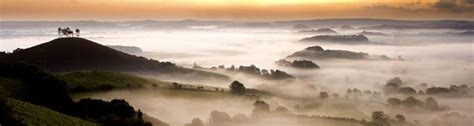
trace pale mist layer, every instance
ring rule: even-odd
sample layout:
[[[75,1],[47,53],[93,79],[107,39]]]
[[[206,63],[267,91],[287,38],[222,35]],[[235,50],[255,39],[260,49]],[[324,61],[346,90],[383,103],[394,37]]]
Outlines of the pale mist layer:
[[[261,28],[249,29],[225,28],[207,29],[165,30],[134,28],[124,28],[122,29],[82,29],[83,37],[105,45],[115,45],[136,46],[142,48],[145,52],[135,54],[163,61],[171,61],[182,66],[191,67],[195,63],[201,66],[206,67],[221,65],[230,66],[249,65],[253,64],[260,68],[269,69],[279,69],[296,76],[297,81],[279,85],[269,89],[279,91],[284,95],[301,98],[316,98],[320,91],[343,94],[347,88],[356,88],[380,91],[387,80],[396,77],[402,78],[406,86],[416,86],[423,82],[433,86],[448,86],[452,84],[466,84],[473,87],[474,65],[474,47],[472,39],[446,36],[442,37],[424,36],[417,36],[418,33],[441,33],[453,31],[408,30],[404,31],[389,30],[381,32],[393,35],[388,37],[369,37],[371,41],[377,44],[363,45],[353,45],[318,43],[309,43],[297,42],[302,38],[312,36],[307,34],[296,34],[294,30],[286,29],[265,29]],[[151,115],[172,124],[182,125],[189,122],[194,118],[198,117],[206,121],[211,111],[216,110],[227,112],[232,115],[240,113],[249,115],[252,109],[253,100],[234,97],[223,99],[171,98],[149,90],[142,90],[138,91],[117,91],[94,94],[86,94],[78,97],[89,97],[107,99],[124,98],[134,106]],[[354,60],[313,60],[322,68],[318,70],[300,70],[275,66],[274,62],[302,49],[319,44],[325,49],[335,49],[369,53],[375,55],[386,55],[392,58],[402,57],[405,61],[376,61]],[[11,51],[18,47],[25,48],[57,38],[54,27],[50,30],[25,29],[1,31],[5,34],[14,34],[18,37],[6,37],[2,35],[0,39],[0,51]],[[369,119],[371,111],[380,110],[387,110],[384,105],[387,98],[375,99],[363,99],[372,102],[367,105],[361,105],[362,101],[353,101],[357,108],[353,118],[362,119]],[[467,105],[473,103],[460,99],[453,100],[447,99],[439,99],[439,104],[450,106],[453,111],[462,111],[472,116],[474,108]],[[279,82],[261,80],[244,76],[236,76],[235,79],[244,83],[246,87],[259,88]],[[266,99],[274,109],[277,106],[284,106],[290,109],[297,104],[312,104],[312,102],[276,98]],[[348,114],[342,111],[320,109],[308,112],[295,112],[310,115],[319,115],[342,116]],[[437,117],[428,113],[411,113],[403,111],[393,110],[388,113],[405,113],[410,119],[427,120]],[[204,85],[227,87],[230,83],[200,83]],[[361,30],[347,30],[338,32],[349,34],[361,32]],[[337,103],[328,103],[321,106],[330,106],[343,101],[333,101]],[[306,88],[312,84],[316,88]],[[167,80],[165,77],[157,79]]]

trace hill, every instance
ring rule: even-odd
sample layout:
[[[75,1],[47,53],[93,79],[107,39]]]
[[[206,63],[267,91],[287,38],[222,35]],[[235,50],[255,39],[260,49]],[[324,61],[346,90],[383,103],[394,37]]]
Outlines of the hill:
[[[130,54],[139,53],[143,52],[144,51],[140,48],[135,46],[130,46],[114,45],[106,45],[107,47],[123,52]]]
[[[62,125],[64,126],[69,125],[92,126],[98,125],[98,124],[80,119],[79,118],[70,116],[54,111],[47,108],[35,105],[29,103],[14,99],[1,96],[0,97],[0,104],[6,105],[1,107],[6,107],[10,111],[8,116],[13,119],[16,120],[21,121],[22,124],[27,125],[58,125],[56,126]]]
[[[305,42],[334,42],[338,43],[355,44],[365,44],[369,43],[369,40],[366,36],[362,35],[318,35],[316,36],[310,37],[301,39],[300,41]]]
[[[286,57],[289,58],[294,58],[313,59],[366,59],[385,60],[389,60],[391,59],[386,56],[382,55],[380,56],[370,55],[366,53],[360,52],[355,52],[343,50],[326,50],[324,49],[320,46],[310,46],[312,47],[307,47],[306,49],[299,51],[296,52]]]
[[[196,76],[197,79],[211,79],[228,80],[229,77],[219,74],[197,70],[180,67],[170,62],[162,62],[155,60],[136,56],[124,53],[83,38],[60,38],[26,49],[18,49],[10,53],[5,54],[0,61],[9,62],[13,62],[24,61],[29,63],[41,65],[54,72],[62,72],[84,70],[103,70],[123,72],[130,72],[147,73],[155,75],[191,75]]]
[[[391,36],[389,35],[384,33],[378,32],[364,31],[359,33],[360,35],[369,36]]]
[[[329,28],[320,28],[322,29],[313,30],[315,29],[307,30],[301,30],[297,32],[299,33],[311,33],[326,34],[337,34],[337,32]]]
[[[67,82],[67,87],[73,92],[95,91],[102,90],[108,90],[116,88],[129,88],[154,87],[166,87],[172,83],[158,80],[143,78],[138,76],[127,74],[115,72],[105,71],[77,71],[79,72],[74,72],[60,73],[56,75],[61,78]]]

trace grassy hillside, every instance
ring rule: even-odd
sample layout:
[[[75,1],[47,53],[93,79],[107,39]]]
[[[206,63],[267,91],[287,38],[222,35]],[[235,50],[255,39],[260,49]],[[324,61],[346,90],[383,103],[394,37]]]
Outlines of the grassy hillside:
[[[67,82],[67,87],[74,92],[93,91],[97,91],[104,90],[126,88],[140,88],[144,87],[163,88],[172,88],[172,82],[163,81],[154,79],[146,78],[141,77],[129,74],[115,72],[105,71],[96,71],[91,70],[87,71],[83,71],[63,73],[55,74],[60,78]],[[197,86],[198,87],[203,87],[202,91],[216,91],[216,87],[205,86],[188,84],[183,84],[179,83],[177,84],[182,85],[181,90],[198,90]],[[223,88],[218,88],[220,92]]]
[[[22,94],[23,90],[22,89],[24,88],[22,83],[24,82],[14,79],[10,78],[0,77],[0,95],[4,95],[9,96],[18,95]]]
[[[1,96],[0,97],[6,101],[6,106],[11,108],[12,115],[14,119],[21,120],[23,124],[30,126],[30,125],[45,126],[70,126],[74,125],[81,126],[91,126],[98,125],[98,124],[80,119],[75,117],[69,116],[49,109],[44,107],[38,106],[25,102]]]
[[[79,88],[84,88],[85,91],[90,90],[101,90],[109,88],[131,88],[150,87],[152,86],[163,87],[167,86],[171,83],[162,81],[151,79],[144,78],[133,75],[125,74],[116,72],[102,71],[81,71],[75,72],[61,73],[56,75],[58,76],[67,82],[67,88],[74,90],[79,90]]]
[[[113,49],[92,41],[82,38],[71,37],[69,38],[59,38],[25,49],[19,49],[14,51],[10,54],[4,54],[0,60],[6,62],[16,62],[23,61],[28,63],[40,65],[54,72],[64,72],[84,70],[103,70],[121,72],[138,72],[165,75],[192,75],[196,77],[196,79],[213,79],[225,81],[229,80],[229,77],[221,74],[213,73],[181,67],[169,62],[164,62],[128,54]]]

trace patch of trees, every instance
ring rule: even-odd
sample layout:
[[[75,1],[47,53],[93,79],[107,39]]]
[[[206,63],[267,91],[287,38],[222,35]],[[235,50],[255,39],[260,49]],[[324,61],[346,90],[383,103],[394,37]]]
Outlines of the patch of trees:
[[[66,82],[56,77],[42,68],[41,67],[22,62],[10,64],[11,63],[0,63],[0,77],[14,78],[22,81],[23,83],[21,91],[18,95],[12,96],[8,96],[10,97],[18,99],[32,103],[38,105],[44,106],[53,110],[59,111],[63,112],[66,108],[65,107],[69,106],[74,103],[69,95],[68,90],[66,86]]]
[[[398,77],[396,77],[386,82],[388,83],[383,87],[384,93],[388,95],[393,94],[415,95],[435,95],[439,96],[456,97],[466,97],[471,96],[472,93],[474,88],[471,88],[466,85],[452,85],[449,87],[432,87],[426,88],[429,86],[425,83],[423,83],[417,86],[421,89],[422,89],[417,92],[414,88],[410,87],[401,87],[402,83],[402,80]],[[426,90],[423,91],[423,89],[426,89]]]
[[[413,95],[416,95],[417,93],[418,92],[414,89],[410,87],[401,87],[402,83],[403,83],[401,79],[399,77],[395,77],[395,78],[388,80],[386,84],[383,88],[383,90],[386,95],[395,94]]]
[[[244,85],[238,81],[233,81],[230,85],[229,87],[232,94],[240,95],[244,95],[246,91],[246,89]]]
[[[365,126],[391,126],[392,124],[396,125],[409,126],[416,126],[418,125],[416,122],[414,123],[407,122],[405,116],[401,115],[402,114],[397,114],[393,119],[381,111],[374,111],[376,112],[372,112],[371,121],[368,121],[362,120],[362,122],[364,125]]]
[[[212,67],[209,69],[214,70],[222,70],[230,72],[235,72],[243,73],[251,75],[260,77],[264,79],[271,80],[291,79],[292,79],[296,78],[295,77],[283,71],[270,69],[270,71],[265,69],[261,69],[252,64],[253,65],[247,66],[240,66],[237,68],[232,65],[231,67],[227,68],[223,65],[221,65],[217,67]],[[197,66],[196,68],[198,68]]]
[[[321,99],[325,99],[329,98],[329,94],[326,92],[320,92],[319,95],[320,100]]]
[[[280,60],[275,62],[277,65],[282,66],[287,66],[296,68],[309,69],[317,69],[321,67],[319,66],[313,62],[309,60],[295,60],[292,62],[288,61],[284,59],[280,59]]]
[[[445,87],[431,87],[426,89],[425,94],[428,95],[449,96],[447,97],[464,97],[469,96],[472,94],[473,90],[466,85],[459,85],[461,86],[455,85],[451,85],[451,86],[447,88]]]
[[[361,97],[365,96],[380,97],[381,95],[381,93],[376,91],[367,90],[363,90],[355,88],[350,89],[350,88],[346,90],[346,97]]]
[[[426,98],[424,102],[415,98],[415,97],[410,96],[403,100],[396,98],[389,98],[387,101],[387,102],[390,107],[399,108],[397,107],[412,108],[419,109],[436,110],[444,110],[448,108],[440,106],[435,98],[431,97]]]
[[[96,121],[106,126],[128,126],[132,125],[137,126],[151,126],[152,124],[143,120],[143,113],[139,110],[135,111],[133,107],[129,105],[129,103],[122,99],[115,99],[109,102],[101,100],[86,98],[88,99],[82,99],[73,105],[75,106],[70,110],[71,114],[77,117],[85,119],[91,119]]]
[[[186,126],[204,126],[204,124],[201,119],[197,118],[194,118],[191,123],[187,124],[184,125]]]

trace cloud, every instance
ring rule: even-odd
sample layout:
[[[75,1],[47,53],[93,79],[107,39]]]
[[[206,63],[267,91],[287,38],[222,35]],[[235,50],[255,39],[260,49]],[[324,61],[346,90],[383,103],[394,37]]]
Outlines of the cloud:
[[[436,2],[432,5],[432,7],[441,11],[458,12],[474,12],[474,0],[440,0]]]

